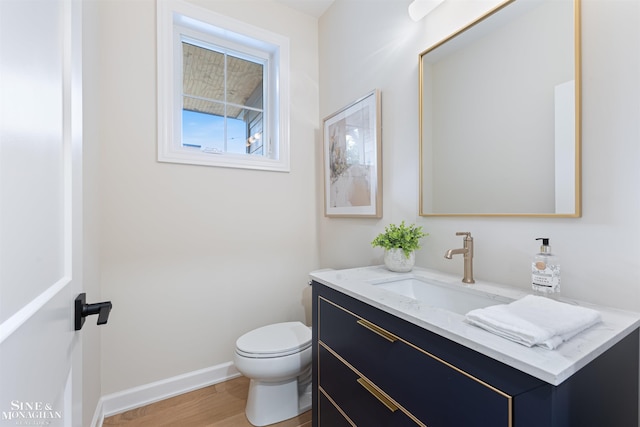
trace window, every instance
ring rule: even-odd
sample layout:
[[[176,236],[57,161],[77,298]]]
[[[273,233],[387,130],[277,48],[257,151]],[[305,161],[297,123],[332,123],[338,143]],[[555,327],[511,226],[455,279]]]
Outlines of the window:
[[[264,133],[263,120],[265,113],[263,106],[268,59],[254,58],[231,51],[220,46],[210,45],[181,36],[182,60],[182,146],[197,148],[209,153],[230,153],[264,155],[265,149],[262,137]]]
[[[288,39],[283,37],[181,1],[158,1],[158,160],[165,162],[283,171],[289,171]]]

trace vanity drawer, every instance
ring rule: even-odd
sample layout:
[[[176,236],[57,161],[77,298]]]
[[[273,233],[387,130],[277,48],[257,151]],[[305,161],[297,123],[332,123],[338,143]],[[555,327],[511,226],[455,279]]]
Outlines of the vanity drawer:
[[[319,304],[319,340],[327,346],[378,386],[392,395],[394,399],[429,427],[470,426],[485,426],[489,420],[492,427],[509,426],[513,402],[511,396],[444,360],[426,351],[375,323],[369,321],[321,297]]]
[[[338,409],[331,401],[328,396],[324,394],[323,389],[320,389],[319,393],[317,410],[320,415],[319,418],[319,424],[323,426],[340,427],[352,427],[352,424],[340,413]]]
[[[318,339],[324,343],[351,363],[356,364],[367,371],[374,371],[385,365],[385,361],[396,351],[399,343],[396,335],[389,333],[381,328],[376,324],[365,319],[328,300],[321,297],[318,306],[318,327],[319,335]],[[366,372],[366,376],[373,372]]]
[[[359,375],[322,346],[319,346],[319,359],[318,374],[320,391],[319,396],[329,396],[333,401],[335,406],[345,413],[356,426],[367,427],[375,426],[386,427],[415,427],[423,424],[417,423],[401,410],[397,408],[389,398],[384,393],[380,393],[369,379]],[[334,427],[333,421],[326,421],[323,411],[320,421],[322,427]],[[336,415],[328,415],[332,420]]]

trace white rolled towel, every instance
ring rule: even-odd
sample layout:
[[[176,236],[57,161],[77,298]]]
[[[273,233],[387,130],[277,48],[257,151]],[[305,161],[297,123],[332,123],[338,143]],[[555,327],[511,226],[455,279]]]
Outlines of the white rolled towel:
[[[577,334],[601,321],[601,316],[598,311],[557,301],[544,297],[529,295],[511,303],[472,310],[466,315],[466,319],[473,324],[501,336],[529,347],[538,346],[554,349]]]

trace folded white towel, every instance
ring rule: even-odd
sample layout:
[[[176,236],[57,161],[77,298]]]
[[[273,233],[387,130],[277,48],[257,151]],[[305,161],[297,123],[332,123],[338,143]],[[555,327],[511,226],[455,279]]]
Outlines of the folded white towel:
[[[492,306],[470,311],[465,318],[471,323],[494,333],[529,347],[536,345],[554,349],[580,332],[601,321],[601,317],[598,311],[557,301],[544,297],[529,295],[509,304]]]

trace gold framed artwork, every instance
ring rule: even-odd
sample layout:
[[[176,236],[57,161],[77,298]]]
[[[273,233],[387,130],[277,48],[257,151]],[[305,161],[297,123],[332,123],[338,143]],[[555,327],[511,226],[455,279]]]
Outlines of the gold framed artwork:
[[[324,195],[325,217],[371,217],[378,218],[382,217],[381,136],[381,98],[380,91],[376,89],[333,114],[323,119],[324,169]]]

